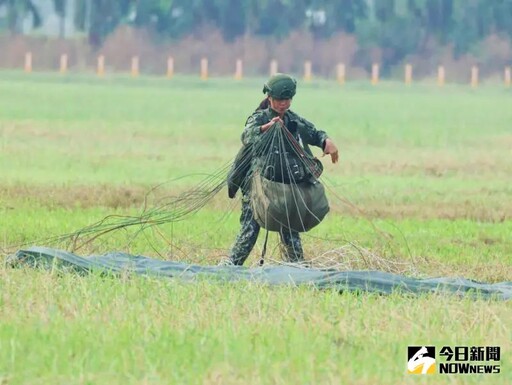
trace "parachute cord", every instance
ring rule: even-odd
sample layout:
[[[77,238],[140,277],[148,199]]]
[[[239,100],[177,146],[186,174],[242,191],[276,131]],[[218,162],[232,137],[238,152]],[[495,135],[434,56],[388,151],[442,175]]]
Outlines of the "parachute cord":
[[[269,230],[266,231],[265,239],[261,256],[259,263],[259,266],[263,266],[264,262],[264,258],[266,253],[267,248],[267,244],[268,240]]]

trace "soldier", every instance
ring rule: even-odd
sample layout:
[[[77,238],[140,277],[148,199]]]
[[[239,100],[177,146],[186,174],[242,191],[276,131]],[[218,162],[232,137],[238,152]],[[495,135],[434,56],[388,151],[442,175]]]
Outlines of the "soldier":
[[[296,92],[296,80],[291,76],[284,74],[276,74],[265,83],[263,91],[267,96],[260,104],[258,108],[247,120],[242,137],[244,146],[238,155],[234,165],[235,172],[231,172],[228,178],[228,194],[232,199],[240,186],[242,190],[242,211],[240,219],[241,227],[228,258],[220,263],[224,265],[243,265],[255,244],[261,227],[254,218],[250,203],[247,180],[250,174],[251,164],[246,160],[250,155],[252,145],[258,142],[263,134],[276,124],[287,128],[297,142],[302,145],[306,153],[311,154],[308,145],[313,145],[323,149],[324,154],[329,154],[333,163],[338,162],[338,150],[336,146],[324,131],[317,130],[314,125],[289,109],[293,98]],[[300,262],[304,260],[302,247],[299,233],[282,227],[280,234],[285,260],[289,262]]]

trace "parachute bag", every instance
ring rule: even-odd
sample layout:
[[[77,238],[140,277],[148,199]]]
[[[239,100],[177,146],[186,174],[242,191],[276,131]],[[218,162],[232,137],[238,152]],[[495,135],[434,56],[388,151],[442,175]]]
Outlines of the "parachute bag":
[[[295,184],[288,184],[272,181],[262,177],[261,172],[255,172],[252,177],[251,192],[251,204],[255,220],[262,227],[270,231],[279,231],[282,229],[287,229],[298,232],[306,232],[313,228],[321,222],[329,210],[329,206],[323,185],[317,180],[308,181]]]
[[[250,172],[251,162],[252,146],[251,144],[242,146],[242,147],[237,154],[235,159],[231,167],[227,177],[228,195],[231,199],[235,197],[236,193],[240,188],[244,188],[247,181],[246,180]]]

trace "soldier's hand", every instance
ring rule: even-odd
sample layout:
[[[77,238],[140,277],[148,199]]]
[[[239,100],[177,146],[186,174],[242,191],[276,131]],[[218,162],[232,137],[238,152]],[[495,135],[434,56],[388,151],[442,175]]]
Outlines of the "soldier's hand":
[[[328,153],[331,157],[332,163],[337,163],[339,158],[338,148],[336,146],[328,137],[325,141],[324,152],[324,156]]]
[[[269,128],[271,128],[274,124],[279,123],[284,126],[284,121],[278,116],[276,117],[275,117],[269,122],[263,125],[262,125],[260,129],[262,133],[266,132]]]

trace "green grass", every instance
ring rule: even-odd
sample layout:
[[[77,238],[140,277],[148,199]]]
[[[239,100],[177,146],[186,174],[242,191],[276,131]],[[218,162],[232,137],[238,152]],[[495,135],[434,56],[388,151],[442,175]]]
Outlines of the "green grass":
[[[229,284],[201,281],[191,283],[137,277],[107,278],[94,274],[84,277],[47,272],[0,268],[0,384],[65,384],[269,383],[396,384],[400,383],[511,384],[511,303],[478,301],[433,295],[411,297],[327,292],[291,287],[275,288],[246,283]],[[348,268],[385,270],[423,276],[460,276],[489,282],[512,281],[512,192],[511,183],[512,115],[510,90],[488,85],[475,90],[462,86],[437,87],[421,83],[410,87],[390,82],[373,87],[361,82],[339,87],[335,82],[319,81],[300,85],[293,109],[327,131],[341,149],[340,165],[332,165],[323,157],[331,211],[326,221],[302,238],[309,259],[336,255]],[[21,243],[45,246],[46,238],[78,229],[111,214],[139,214],[146,192],[153,186],[166,182],[149,201],[181,193],[230,161],[238,151],[244,121],[260,100],[262,79],[212,79],[205,83],[185,76],[174,79],[107,77],[0,72],[0,246],[4,257]],[[224,190],[205,209],[183,221],[133,239],[133,232],[113,234],[83,248],[82,253],[119,250],[167,259],[207,264],[216,262],[226,254],[238,230],[238,202],[229,200]],[[405,373],[407,345],[499,345],[502,349],[502,374],[492,376],[408,377]],[[270,236],[269,258],[279,259],[277,236]],[[261,238],[248,264],[257,261],[263,243]],[[379,258],[360,260],[357,247]]]
[[[216,284],[200,281],[189,283],[137,277],[103,278],[95,275],[84,277],[69,275],[62,276],[22,270],[2,273],[2,300],[0,334],[0,372],[8,373],[9,383],[77,383],[131,383],[220,383],[246,383],[264,384],[271,383],[412,383],[421,380],[404,375],[406,347],[427,342],[437,345],[500,345],[505,352],[510,352],[510,331],[504,320],[512,317],[512,309],[499,302],[464,300],[432,295],[416,297],[340,294],[331,291],[320,292],[305,288],[275,288],[249,284]],[[503,362],[503,375],[450,378],[455,384],[506,384],[510,379],[509,366]],[[435,383],[440,383],[443,377],[435,376]]]

